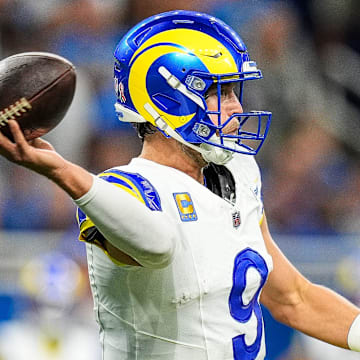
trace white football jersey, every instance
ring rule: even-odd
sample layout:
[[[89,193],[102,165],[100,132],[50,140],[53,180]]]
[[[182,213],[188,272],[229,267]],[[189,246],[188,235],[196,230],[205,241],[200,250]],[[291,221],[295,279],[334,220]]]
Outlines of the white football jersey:
[[[96,319],[100,327],[100,334],[104,360],[182,360],[186,359],[207,360],[233,359],[250,360],[264,359],[265,353],[264,329],[259,302],[260,292],[272,267],[272,260],[265,247],[260,228],[263,212],[260,172],[253,157],[244,155],[236,155],[227,167],[234,176],[236,188],[236,203],[225,200],[183,172],[140,158],[133,159],[129,165],[114,168],[98,175],[118,186],[120,191],[127,191],[154,211],[161,211],[171,218],[181,236],[171,264],[163,269],[151,269],[137,266],[121,265],[111,260],[97,245],[86,243],[90,280],[94,299]],[[85,240],[84,231],[91,226],[91,220],[78,211],[81,232],[80,239]],[[126,211],[126,204],[119,204],[119,211]],[[138,226],[142,227],[142,219],[138,218]]]

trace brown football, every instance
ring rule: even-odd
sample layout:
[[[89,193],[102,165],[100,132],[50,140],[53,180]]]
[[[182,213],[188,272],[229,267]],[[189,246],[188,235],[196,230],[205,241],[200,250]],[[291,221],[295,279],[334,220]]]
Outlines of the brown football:
[[[7,124],[10,119],[17,120],[27,140],[42,136],[54,128],[64,117],[72,101],[75,90],[76,78],[75,68],[71,62],[64,58],[55,54],[42,52],[28,52],[14,55],[0,61],[0,131],[9,138],[12,139],[11,133]]]

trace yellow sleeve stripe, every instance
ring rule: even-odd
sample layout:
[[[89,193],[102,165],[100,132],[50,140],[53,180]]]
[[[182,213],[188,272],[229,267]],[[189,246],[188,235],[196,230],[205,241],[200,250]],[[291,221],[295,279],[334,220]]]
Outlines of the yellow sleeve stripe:
[[[115,183],[111,183],[111,184],[116,186],[120,188],[136,198],[141,202],[144,204],[145,204],[145,202],[143,198],[138,196],[140,195],[141,197],[140,193],[139,195],[131,189],[130,189],[127,187],[123,185]]]
[[[114,172],[105,172],[107,173],[103,173],[99,174],[99,177],[109,177],[109,176],[119,180],[121,181],[119,183],[110,181],[110,183],[119,187],[136,197],[138,200],[145,204],[145,202],[142,195],[138,189],[136,185],[136,184],[126,177],[121,175]]]
[[[77,210],[75,213],[77,223],[80,224],[79,215]]]
[[[86,220],[83,221],[80,226],[80,237],[84,237],[82,236],[85,231],[92,227],[95,227],[94,223],[87,217]]]
[[[100,242],[95,239],[94,242],[88,244],[94,245],[101,249],[106,255],[115,265],[120,266],[127,266],[127,264],[125,264],[117,260],[111,256],[108,252],[103,246]],[[82,233],[80,233],[79,238],[79,240],[83,242],[87,242]],[[90,225],[88,228],[91,227]]]

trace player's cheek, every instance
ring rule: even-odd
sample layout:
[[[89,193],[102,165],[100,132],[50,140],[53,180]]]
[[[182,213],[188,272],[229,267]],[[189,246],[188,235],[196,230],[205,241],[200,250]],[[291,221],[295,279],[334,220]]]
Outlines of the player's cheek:
[[[217,96],[215,95],[210,95],[206,100],[208,111],[218,111],[218,105]],[[216,114],[209,114],[209,117],[213,124],[218,125],[218,115]]]

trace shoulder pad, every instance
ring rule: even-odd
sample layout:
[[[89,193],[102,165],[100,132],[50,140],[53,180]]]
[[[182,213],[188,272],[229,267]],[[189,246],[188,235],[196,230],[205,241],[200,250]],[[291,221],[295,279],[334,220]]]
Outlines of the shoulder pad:
[[[160,197],[153,185],[144,177],[137,173],[132,173],[113,168],[105,171],[98,175],[101,178],[121,188],[129,193],[147,206],[150,210],[155,211],[162,211]]]

